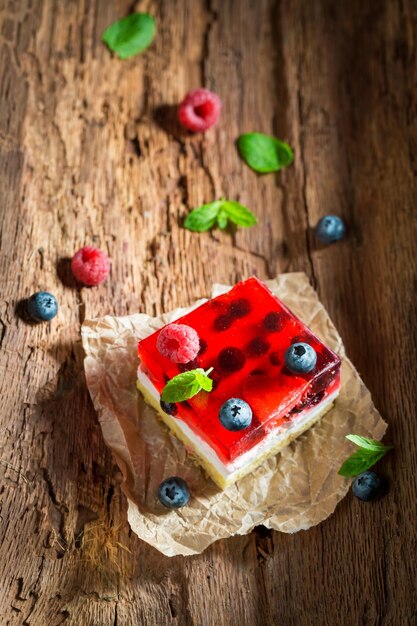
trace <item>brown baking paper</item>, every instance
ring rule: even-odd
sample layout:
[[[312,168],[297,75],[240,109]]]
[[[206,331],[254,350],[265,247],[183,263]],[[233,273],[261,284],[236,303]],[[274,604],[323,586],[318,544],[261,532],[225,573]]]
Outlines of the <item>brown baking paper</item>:
[[[381,439],[386,429],[386,424],[374,406],[370,394],[352,364],[346,357],[341,339],[304,273],[290,273],[267,282],[268,287],[329,346],[343,358],[341,392],[334,408],[314,426],[280,453],[266,461],[255,471],[224,491],[220,490],[187,454],[185,446],[170,433],[151,407],[145,404],[135,385],[137,366],[137,342],[163,325],[176,319],[191,309],[182,309],[154,318],[144,314],[86,320],[82,328],[82,341],[86,353],[85,364],[86,379],[99,419],[105,441],[113,453],[124,475],[123,489],[128,499],[128,519],[133,532],[167,556],[198,554],[217,539],[250,532],[257,524],[288,533],[307,529],[327,518],[348,490],[350,481],[336,474],[340,465],[353,451],[352,444],[345,439],[345,434],[354,433]],[[188,482],[193,496],[187,506],[176,511],[167,511],[157,500],[158,486],[163,479],[173,475],[183,476]],[[230,288],[214,285],[212,296],[224,292]]]

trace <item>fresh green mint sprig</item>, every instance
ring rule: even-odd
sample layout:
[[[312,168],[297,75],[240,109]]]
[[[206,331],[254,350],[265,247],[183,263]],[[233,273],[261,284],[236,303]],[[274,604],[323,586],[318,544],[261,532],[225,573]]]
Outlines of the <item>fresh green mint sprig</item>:
[[[291,164],[294,159],[294,154],[290,146],[286,143],[274,137],[266,135],[262,133],[254,132],[240,135],[237,141],[238,151],[245,162],[254,170],[259,173],[266,173],[275,172]]]
[[[126,59],[142,52],[152,43],[156,32],[156,26],[154,18],[150,15],[146,13],[134,13],[111,24],[105,31],[102,36],[102,40],[120,59]]]
[[[248,208],[236,201],[227,200],[223,198],[194,209],[189,213],[184,222],[184,227],[192,231],[199,232],[207,231],[216,225],[221,229],[225,229],[229,221],[239,226],[248,227],[255,225],[257,221],[256,217]]]
[[[378,441],[361,436],[352,434],[350,434],[345,437],[353,443],[358,446],[359,449],[348,458],[341,466],[338,472],[338,474],[342,476],[353,477],[358,475],[372,467],[376,463],[394,446],[391,445],[387,446]]]
[[[201,368],[197,368],[180,374],[171,379],[165,386],[160,397],[164,402],[173,403],[184,401],[194,396],[203,389],[208,392],[212,391],[213,381],[209,377],[209,375],[213,369],[212,367],[205,371]]]

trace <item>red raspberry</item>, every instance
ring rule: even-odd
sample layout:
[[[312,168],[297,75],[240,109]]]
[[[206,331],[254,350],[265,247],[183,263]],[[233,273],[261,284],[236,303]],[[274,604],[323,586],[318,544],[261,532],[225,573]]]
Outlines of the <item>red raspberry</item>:
[[[222,104],[220,99],[215,93],[203,88],[191,91],[187,94],[179,106],[178,113],[178,118],[181,124],[192,132],[205,131],[215,125],[219,118]]]
[[[77,281],[89,286],[94,286],[103,282],[108,276],[110,269],[110,263],[106,254],[101,250],[89,246],[85,246],[78,251],[73,257],[71,263],[71,269],[73,274]]]
[[[169,324],[162,329],[158,336],[156,345],[159,352],[165,357],[176,363],[180,363],[184,364],[193,360],[197,355],[200,349],[199,337],[196,331],[188,325],[180,324]]]

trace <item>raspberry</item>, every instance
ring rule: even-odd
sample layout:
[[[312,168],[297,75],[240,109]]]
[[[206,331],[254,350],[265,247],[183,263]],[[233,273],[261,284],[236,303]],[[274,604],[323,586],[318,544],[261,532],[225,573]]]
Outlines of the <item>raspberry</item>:
[[[161,355],[176,363],[180,363],[184,364],[194,360],[200,349],[199,337],[196,331],[188,325],[180,324],[169,324],[162,329],[158,336],[156,346]]]
[[[107,277],[110,270],[110,263],[106,254],[101,250],[89,246],[85,246],[78,251],[73,257],[71,263],[71,269],[76,280],[88,286],[95,286],[103,282]]]
[[[196,89],[188,93],[180,104],[178,110],[178,119],[182,125],[191,131],[196,132],[207,130],[217,123],[219,118],[222,104],[220,98],[214,93],[206,89]]]

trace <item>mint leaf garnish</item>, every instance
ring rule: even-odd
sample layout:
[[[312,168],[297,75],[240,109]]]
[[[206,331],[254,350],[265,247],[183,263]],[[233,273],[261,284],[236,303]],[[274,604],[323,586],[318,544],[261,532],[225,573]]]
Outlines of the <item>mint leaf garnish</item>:
[[[203,232],[209,230],[215,223],[221,208],[221,201],[215,201],[211,203],[205,204],[191,211],[187,216],[184,222],[184,227],[192,231],[199,232]]]
[[[345,437],[360,448],[354,453],[343,463],[338,472],[339,475],[353,477],[369,469],[383,457],[393,446],[387,446],[378,441],[357,435],[350,434]]]
[[[242,158],[251,168],[257,172],[262,173],[276,172],[292,163],[294,158],[293,152],[290,146],[274,137],[257,132],[242,134],[237,141],[238,150]]]
[[[239,226],[248,227],[252,226],[258,222],[255,215],[246,207],[238,202],[224,199],[225,198],[201,206],[191,211],[186,218],[184,222],[184,227],[192,231],[201,232],[207,231],[216,224],[222,229],[226,228],[228,220]]]
[[[119,58],[124,59],[131,57],[143,51],[150,45],[154,38],[156,31],[155,19],[147,13],[134,13],[115,22],[106,29],[102,36],[102,40],[110,49],[116,53]]]
[[[225,229],[227,225],[228,221],[227,215],[224,209],[220,209],[220,210],[217,216],[217,224],[220,229]]]
[[[164,402],[173,403],[184,401],[194,396],[203,389],[208,392],[212,390],[213,381],[208,376],[212,370],[212,368],[206,371],[200,368],[198,368],[180,374],[171,379],[165,386],[160,397]]]
[[[257,222],[257,220],[253,213],[247,208],[241,204],[235,201],[229,201],[225,200],[223,203],[223,209],[225,212],[228,219],[237,225],[245,227],[249,227],[255,225]]]
[[[208,376],[214,368],[211,368],[205,372],[203,369],[199,368],[195,370],[194,369],[195,373],[197,382],[198,382],[203,390],[210,392],[212,389],[213,385],[213,381]]]
[[[381,459],[385,454],[385,452],[372,452],[368,451],[364,453],[362,448],[353,454],[343,463],[338,472],[339,475],[349,477],[354,477],[369,469]]]
[[[350,434],[345,437],[352,442],[359,447],[372,451],[379,452],[386,452],[394,447],[391,445],[387,446],[381,442],[376,440],[371,439],[358,435]]]

